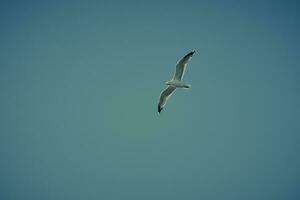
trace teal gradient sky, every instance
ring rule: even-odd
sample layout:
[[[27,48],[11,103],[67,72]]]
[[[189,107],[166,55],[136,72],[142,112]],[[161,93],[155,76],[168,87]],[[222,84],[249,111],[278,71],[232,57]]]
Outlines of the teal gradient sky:
[[[0,200],[67,200],[97,199],[106,200],[200,200],[293,200],[300,199],[300,126],[299,122],[300,116],[300,37],[299,15],[300,4],[295,1],[99,1],[23,1],[0,1]],[[158,95],[172,75],[176,61],[191,50],[197,50],[188,67],[184,81],[192,85],[192,90],[177,90],[161,114],[157,114]]]

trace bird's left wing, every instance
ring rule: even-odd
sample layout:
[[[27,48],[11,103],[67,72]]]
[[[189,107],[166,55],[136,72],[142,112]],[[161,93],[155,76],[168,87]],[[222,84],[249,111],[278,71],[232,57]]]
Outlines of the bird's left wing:
[[[167,101],[171,96],[176,89],[176,87],[172,86],[168,86],[166,89],[161,92],[158,105],[158,113],[160,113],[162,109],[163,109],[166,104]]]

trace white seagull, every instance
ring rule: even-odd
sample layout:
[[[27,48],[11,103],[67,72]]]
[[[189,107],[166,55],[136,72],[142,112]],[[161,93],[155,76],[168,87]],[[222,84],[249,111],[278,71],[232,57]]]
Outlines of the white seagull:
[[[167,100],[169,99],[176,89],[177,88],[182,88],[187,89],[191,88],[191,85],[182,82],[182,79],[184,75],[187,64],[191,59],[195,51],[191,51],[191,52],[184,56],[182,59],[177,62],[176,67],[175,73],[172,79],[172,80],[166,82],[167,88],[164,89],[161,93],[159,98],[158,109],[158,113],[160,113],[166,104]]]

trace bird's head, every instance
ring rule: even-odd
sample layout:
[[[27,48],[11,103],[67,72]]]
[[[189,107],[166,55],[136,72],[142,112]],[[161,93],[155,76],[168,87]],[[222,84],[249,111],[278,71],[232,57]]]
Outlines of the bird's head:
[[[166,84],[167,85],[172,85],[171,81],[167,81]]]

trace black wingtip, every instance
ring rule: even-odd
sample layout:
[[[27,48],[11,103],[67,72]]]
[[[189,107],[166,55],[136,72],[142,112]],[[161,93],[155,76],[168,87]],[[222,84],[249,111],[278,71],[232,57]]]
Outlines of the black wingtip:
[[[185,56],[192,56],[195,52],[195,50],[192,51]]]
[[[163,108],[159,106],[158,107],[158,114],[160,114],[160,112],[161,112]]]

